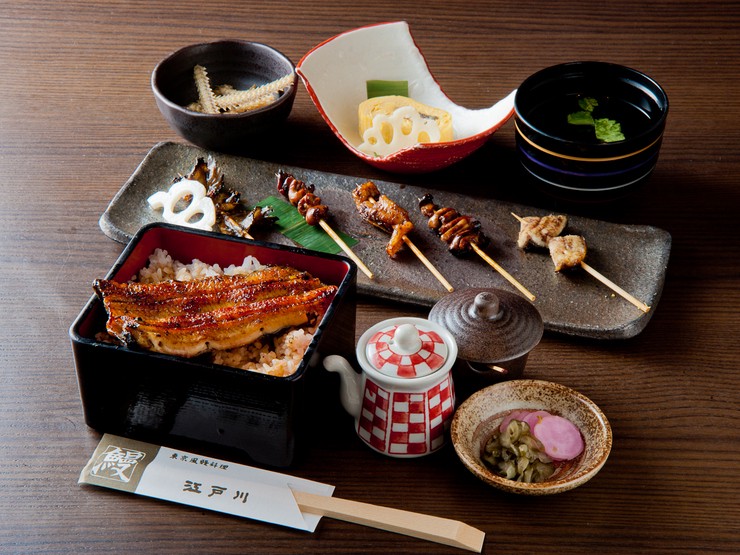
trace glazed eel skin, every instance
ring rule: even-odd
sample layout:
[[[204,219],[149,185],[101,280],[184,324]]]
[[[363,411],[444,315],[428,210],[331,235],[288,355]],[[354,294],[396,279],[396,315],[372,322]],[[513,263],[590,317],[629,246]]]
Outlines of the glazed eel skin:
[[[337,286],[325,285],[307,273],[285,267],[273,266],[246,275],[210,277],[186,282],[169,281],[152,284],[132,282],[122,283],[109,280],[95,280],[94,289],[102,300],[108,315],[106,330],[126,345],[134,345],[156,352],[186,357],[194,357],[209,351],[231,349],[247,345],[262,337],[290,327],[299,326],[318,321],[323,315],[337,290]]]

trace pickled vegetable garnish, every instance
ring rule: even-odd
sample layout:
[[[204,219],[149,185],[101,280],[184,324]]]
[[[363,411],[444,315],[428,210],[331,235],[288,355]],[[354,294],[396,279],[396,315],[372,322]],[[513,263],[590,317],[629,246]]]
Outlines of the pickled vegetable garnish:
[[[554,472],[556,468],[551,458],[547,456],[542,445],[531,433],[529,425],[525,422],[515,419],[510,421],[504,430],[490,438],[484,447],[483,460],[495,473],[504,478],[520,482],[531,483],[545,482]]]
[[[366,90],[368,99],[376,97],[393,95],[407,97],[409,96],[408,87],[408,81],[373,80],[368,80],[366,83]]]
[[[494,472],[507,479],[528,483],[538,483],[548,480],[560,466],[578,457],[584,450],[584,439],[577,427],[567,419],[541,410],[516,410],[505,416],[496,434],[487,441],[482,454],[483,462]]]

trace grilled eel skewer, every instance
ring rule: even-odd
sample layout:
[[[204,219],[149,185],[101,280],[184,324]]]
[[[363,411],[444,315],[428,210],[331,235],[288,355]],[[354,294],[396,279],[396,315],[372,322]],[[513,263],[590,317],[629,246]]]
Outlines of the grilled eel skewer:
[[[391,258],[395,258],[404,244],[404,239],[414,228],[414,224],[411,222],[407,211],[398,205],[385,195],[381,194],[377,187],[371,180],[357,186],[352,192],[352,196],[359,214],[367,222],[392,235],[386,247],[386,252]]]
[[[428,218],[428,226],[437,233],[442,241],[449,245],[448,250],[454,255],[460,257],[472,251],[478,255],[512,285],[531,301],[535,301],[535,296],[494,260],[482,250],[490,242],[481,230],[481,223],[469,216],[462,215],[452,208],[435,206],[431,194],[426,194],[420,199],[419,204],[422,214]]]
[[[277,188],[278,192],[287,198],[291,204],[297,208],[299,213],[303,216],[308,224],[314,226],[319,225],[320,221],[325,219],[328,215],[329,210],[327,206],[321,203],[321,199],[314,193],[315,187],[312,183],[308,185],[280,169],[277,174]]]
[[[434,204],[432,195],[426,194],[419,200],[419,206],[423,215],[428,218],[429,228],[435,231],[443,242],[447,243],[449,251],[454,255],[459,257],[468,254],[474,244],[482,248],[488,245],[489,240],[481,230],[481,223],[469,216],[462,215],[453,208],[445,207],[440,207]]]
[[[328,215],[329,210],[327,206],[321,203],[321,198],[314,194],[315,185],[306,183],[279,169],[276,175],[277,179],[277,189],[279,193],[286,197],[304,218],[309,225],[319,225],[355,263],[368,278],[373,279],[375,275],[331,227],[325,220]]]

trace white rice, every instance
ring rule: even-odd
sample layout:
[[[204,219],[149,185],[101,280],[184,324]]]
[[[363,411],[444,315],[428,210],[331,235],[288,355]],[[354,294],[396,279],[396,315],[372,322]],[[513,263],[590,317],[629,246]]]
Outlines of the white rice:
[[[214,363],[282,377],[291,375],[296,371],[312,339],[315,328],[307,327],[290,330],[276,336],[263,338],[249,345],[226,351],[213,351],[211,355]],[[263,267],[255,257],[247,256],[240,265],[231,265],[223,269],[218,264],[210,265],[196,259],[187,264],[173,259],[166,250],[156,249],[150,256],[146,267],[142,268],[132,280],[144,283],[156,283],[169,280],[188,281],[214,276],[248,274]]]

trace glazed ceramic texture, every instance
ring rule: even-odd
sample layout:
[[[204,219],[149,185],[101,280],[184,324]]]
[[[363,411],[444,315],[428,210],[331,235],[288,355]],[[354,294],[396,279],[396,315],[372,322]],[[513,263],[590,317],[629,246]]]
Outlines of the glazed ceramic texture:
[[[372,449],[391,457],[412,458],[430,454],[440,449],[445,443],[455,404],[455,394],[451,370],[457,356],[456,341],[449,332],[434,322],[420,318],[402,317],[379,322],[365,331],[358,341],[355,354],[363,372],[357,373],[347,360],[337,354],[324,358],[324,366],[328,371],[338,373],[341,378],[340,399],[346,411],[354,417],[356,431],[361,440]]]
[[[451,427],[451,436],[454,447],[462,463],[476,476],[487,484],[507,492],[530,495],[546,495],[564,492],[582,485],[594,477],[605,464],[611,449],[612,441],[611,428],[607,419],[598,406],[585,396],[563,385],[539,380],[514,380],[487,387],[474,394],[457,409]],[[521,483],[498,476],[483,463],[481,454],[486,443],[491,436],[498,432],[498,428],[505,416],[513,411],[522,409],[543,410],[568,419],[581,431],[585,445],[583,453],[565,471],[542,483]]]

